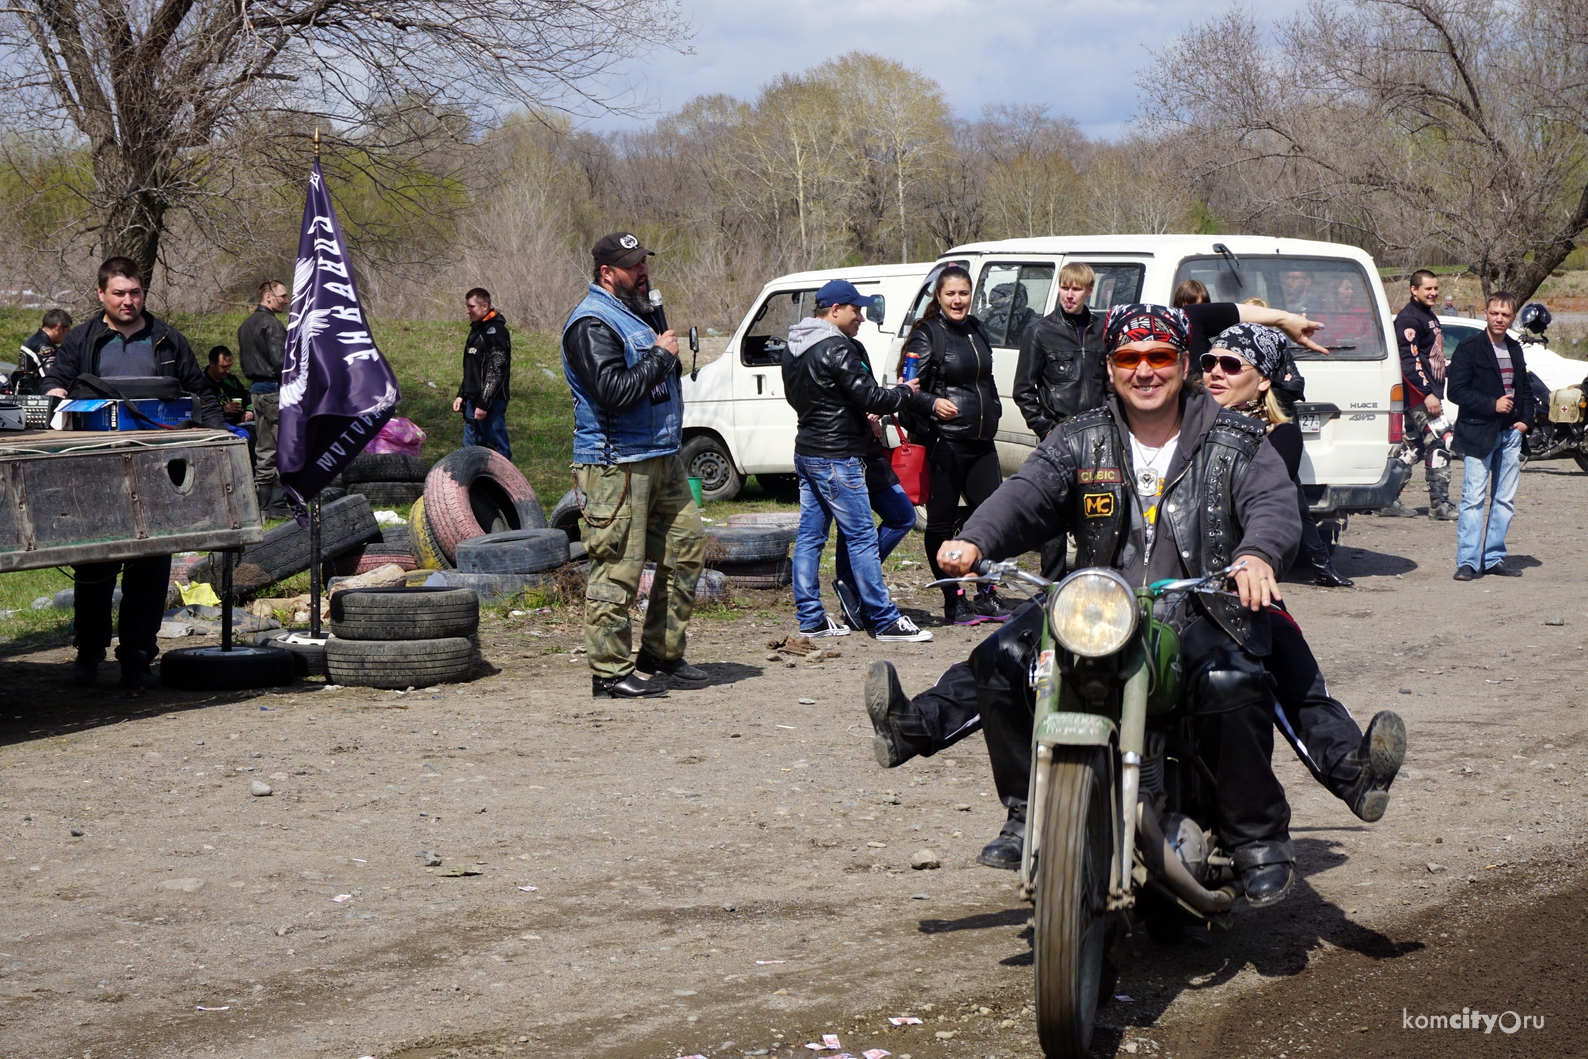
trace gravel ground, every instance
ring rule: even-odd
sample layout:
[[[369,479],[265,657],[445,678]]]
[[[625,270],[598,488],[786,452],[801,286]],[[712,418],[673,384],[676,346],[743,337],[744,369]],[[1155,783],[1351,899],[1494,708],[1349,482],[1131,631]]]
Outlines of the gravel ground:
[[[64,684],[65,648],[44,648],[0,660],[0,896],[0,1054],[24,1056],[561,1056],[795,1055],[829,1032],[853,1055],[874,1047],[914,1057],[1039,1055],[1030,1010],[1030,932],[1010,874],[976,866],[973,856],[1001,823],[979,736],[889,773],[874,765],[859,690],[866,665],[889,657],[916,690],[977,642],[975,631],[936,628],[931,645],[882,645],[852,635],[821,665],[767,661],[766,641],[792,628],[788,593],[758,594],[696,620],[689,656],[714,674],[713,686],[640,703],[591,701],[575,623],[557,612],[486,621],[480,646],[493,671],[468,684],[403,693],[304,686],[258,695],[80,693]],[[1583,902],[1574,867],[1585,822],[1585,480],[1569,463],[1527,468],[1510,539],[1523,579],[1453,583],[1453,523],[1355,518],[1339,561],[1356,590],[1286,589],[1337,693],[1361,719],[1393,707],[1407,719],[1411,750],[1386,820],[1367,827],[1314,783],[1282,742],[1275,761],[1292,800],[1303,881],[1289,903],[1263,915],[1239,907],[1235,928],[1165,948],[1139,937],[1098,1033],[1097,1055],[1482,1054],[1526,1047],[1540,1054],[1582,1054],[1568,1003],[1582,999]],[[1433,1013],[1447,1000],[1546,1016],[1546,1027],[1474,1049],[1401,1029],[1402,1008]],[[937,625],[937,598],[915,566],[890,575],[909,613]],[[908,867],[923,848],[942,861],[935,871]]]

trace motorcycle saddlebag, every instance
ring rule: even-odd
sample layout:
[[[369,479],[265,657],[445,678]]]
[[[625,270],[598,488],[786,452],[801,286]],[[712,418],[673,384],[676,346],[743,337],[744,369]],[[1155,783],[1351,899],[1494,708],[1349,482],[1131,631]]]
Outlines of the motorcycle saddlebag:
[[[1547,419],[1553,423],[1576,424],[1583,421],[1583,387],[1567,387],[1551,392]]]

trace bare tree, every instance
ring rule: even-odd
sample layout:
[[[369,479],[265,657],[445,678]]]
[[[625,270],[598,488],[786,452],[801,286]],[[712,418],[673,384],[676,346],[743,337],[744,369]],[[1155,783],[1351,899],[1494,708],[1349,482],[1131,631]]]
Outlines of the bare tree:
[[[1588,0],[1354,0],[1346,5],[1315,0],[1306,11],[1279,27],[1272,47],[1254,20],[1237,10],[1196,28],[1166,48],[1142,89],[1150,126],[1181,141],[1193,175],[1247,218],[1289,216],[1330,234],[1347,234],[1400,258],[1441,250],[1470,265],[1488,291],[1503,287],[1526,299],[1571,252],[1588,219]]]
[[[283,138],[303,138],[314,124],[325,124],[345,147],[343,162],[367,173],[395,146],[409,146],[445,134],[466,142],[469,123],[451,121],[516,105],[576,107],[611,104],[624,86],[610,83],[619,62],[658,45],[677,46],[685,33],[676,0],[394,0],[372,5],[355,0],[15,0],[0,10],[0,96],[6,100],[10,123],[82,143],[91,179],[79,183],[87,224],[103,253],[125,252],[151,271],[175,211],[202,217],[226,206],[254,166],[279,163]]]

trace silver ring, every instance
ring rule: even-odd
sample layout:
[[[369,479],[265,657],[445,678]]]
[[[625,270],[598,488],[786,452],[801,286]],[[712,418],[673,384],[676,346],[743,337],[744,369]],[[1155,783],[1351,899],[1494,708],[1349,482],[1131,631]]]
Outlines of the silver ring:
[[[956,550],[947,553],[947,557],[952,560],[956,560],[962,557],[962,551]]]

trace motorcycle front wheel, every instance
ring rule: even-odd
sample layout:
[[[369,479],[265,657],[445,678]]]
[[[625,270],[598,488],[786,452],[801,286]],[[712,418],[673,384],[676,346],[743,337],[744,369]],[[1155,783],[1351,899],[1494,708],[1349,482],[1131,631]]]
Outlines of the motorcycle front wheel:
[[[1034,927],[1035,1005],[1041,1043],[1047,1059],[1080,1059],[1088,1053],[1095,1025],[1106,952],[1108,882],[1112,847],[1106,747],[1054,747],[1052,773],[1036,868],[1036,894]]]

